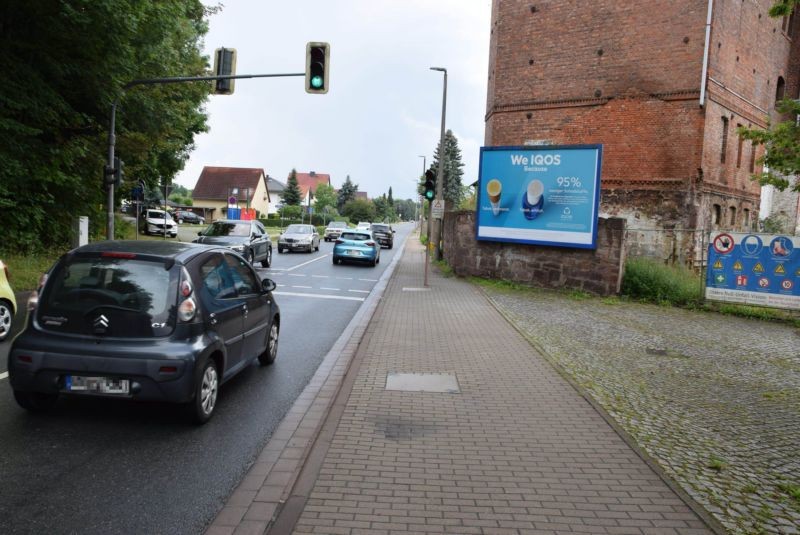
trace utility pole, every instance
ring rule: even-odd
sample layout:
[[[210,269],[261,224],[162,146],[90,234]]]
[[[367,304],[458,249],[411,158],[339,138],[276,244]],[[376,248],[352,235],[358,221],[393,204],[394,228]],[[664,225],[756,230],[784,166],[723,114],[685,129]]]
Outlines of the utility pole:
[[[444,167],[445,151],[444,143],[445,131],[446,104],[447,88],[447,69],[440,67],[431,67],[430,70],[440,71],[444,73],[443,82],[443,93],[441,122],[439,152],[438,176],[436,183],[436,200],[442,202],[443,198]],[[435,224],[434,235],[434,245],[436,249],[436,256],[437,260],[442,260],[441,238],[443,223],[443,219],[439,219]]]
[[[426,243],[425,249],[426,253],[424,271],[424,287],[428,287],[429,254],[431,234],[431,225],[430,210],[429,210],[427,227],[427,235],[428,243]],[[423,159],[423,164],[422,173],[421,177],[424,177],[427,168],[426,165],[426,155],[420,155]],[[422,213],[421,204],[420,205],[420,217],[422,217]],[[421,223],[420,225],[420,231],[421,229]]]

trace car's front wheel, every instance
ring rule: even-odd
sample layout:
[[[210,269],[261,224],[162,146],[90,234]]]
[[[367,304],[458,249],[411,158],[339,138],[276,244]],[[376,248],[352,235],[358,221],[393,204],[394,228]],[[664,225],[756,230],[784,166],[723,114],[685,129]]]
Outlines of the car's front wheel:
[[[272,249],[270,246],[267,251],[267,254],[265,258],[261,263],[262,267],[264,268],[268,268],[271,266],[272,256]]]
[[[265,350],[258,358],[260,364],[265,366],[273,364],[277,356],[279,333],[279,328],[274,317],[271,325]]]
[[[6,300],[0,299],[0,342],[4,341],[10,333],[13,316],[13,309],[10,302]]]
[[[207,358],[200,369],[200,373],[196,380],[194,400],[189,405],[189,415],[195,423],[202,424],[206,423],[212,416],[215,410],[219,387],[219,377],[216,364],[213,359]]]
[[[43,412],[52,408],[55,404],[59,394],[48,394],[36,392],[19,391],[15,390],[13,391],[16,402],[23,408],[32,412]]]

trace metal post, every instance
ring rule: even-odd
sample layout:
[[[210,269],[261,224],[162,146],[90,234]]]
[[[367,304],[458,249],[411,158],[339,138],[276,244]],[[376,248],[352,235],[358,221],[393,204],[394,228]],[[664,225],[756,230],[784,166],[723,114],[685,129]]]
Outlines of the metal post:
[[[428,287],[429,252],[429,246],[431,238],[431,220],[428,216],[427,240],[425,246],[425,255],[424,278],[424,287]],[[426,155],[420,155],[423,159],[423,167],[421,177],[425,176],[426,166]],[[420,220],[423,216],[422,211],[422,204],[420,204],[420,215],[419,213]],[[420,232],[421,230],[421,221],[420,223]]]
[[[103,181],[106,185],[107,189],[107,240],[114,240],[114,185],[105,174],[104,169]],[[115,120],[116,110],[118,103],[118,97],[112,105],[109,128],[108,145],[108,161],[107,165],[108,169],[112,169],[114,165],[115,149]]]
[[[443,93],[441,122],[439,152],[439,158],[438,173],[436,185],[436,201],[443,201],[444,165],[445,153],[444,141],[445,133],[446,102],[447,90],[447,69],[439,67],[431,67],[431,70],[440,71],[444,73],[443,84]],[[441,238],[443,223],[443,219],[436,222],[434,231],[435,237],[434,245],[436,248],[436,258],[441,261],[442,257]]]

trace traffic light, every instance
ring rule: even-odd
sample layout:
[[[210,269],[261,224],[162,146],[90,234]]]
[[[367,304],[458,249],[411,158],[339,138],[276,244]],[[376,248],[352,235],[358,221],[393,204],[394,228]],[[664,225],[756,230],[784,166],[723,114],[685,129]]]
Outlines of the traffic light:
[[[124,162],[118,157],[114,157],[114,167],[107,166],[109,165],[104,166],[104,179],[103,181],[105,186],[113,185],[119,187],[124,179]]]
[[[231,48],[218,48],[215,52],[215,57],[214,68],[215,76],[231,76],[236,74],[236,50]],[[233,94],[235,79],[222,79],[220,80],[213,80],[214,88],[213,92],[216,94],[228,95]]]
[[[329,84],[329,68],[330,46],[328,43],[320,42],[309,42],[307,45],[306,55],[305,88],[306,92],[314,94],[324,94],[328,92]]]
[[[435,196],[436,182],[436,175],[434,171],[429,168],[425,173],[425,178],[424,197],[428,200],[433,200]]]

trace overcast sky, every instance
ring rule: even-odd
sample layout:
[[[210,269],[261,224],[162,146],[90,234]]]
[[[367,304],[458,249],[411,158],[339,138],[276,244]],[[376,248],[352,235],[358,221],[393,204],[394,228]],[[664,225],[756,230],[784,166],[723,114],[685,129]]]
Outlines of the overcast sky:
[[[227,0],[221,12],[210,17],[210,29],[205,39],[205,53],[211,57],[215,49],[223,46],[237,49],[237,74],[304,73],[306,42],[322,40],[331,44],[329,92],[325,95],[306,94],[303,77],[236,80],[234,95],[210,97],[207,107],[210,131],[196,137],[196,148],[175,182],[193,189],[203,166],[250,167],[264,168],[265,173],[284,182],[293,167],[299,172],[330,173],[333,186],[339,189],[347,176],[372,198],[392,190],[395,199],[416,198],[415,183],[423,168],[422,154],[430,165],[440,132],[443,74],[428,67],[445,67],[448,71],[446,128],[454,131],[463,155],[465,185],[477,180],[479,152],[484,136],[491,2],[487,0],[302,0],[291,2],[270,0]]]

